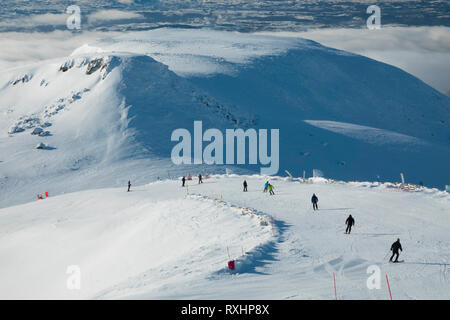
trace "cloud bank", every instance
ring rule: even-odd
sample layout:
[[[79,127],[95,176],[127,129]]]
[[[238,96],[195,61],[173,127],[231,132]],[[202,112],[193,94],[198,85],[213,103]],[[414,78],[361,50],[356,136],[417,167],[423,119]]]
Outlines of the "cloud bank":
[[[113,37],[118,36],[123,33],[117,32],[88,32],[74,33],[70,31],[55,31],[46,33],[22,33],[16,32],[0,33],[0,46],[3,50],[0,50],[0,70],[7,69],[32,63],[47,59],[61,57],[65,57],[69,55],[77,48],[85,44],[107,37]]]
[[[112,9],[107,9],[109,10],[101,10],[94,13],[88,15],[88,23],[90,23],[110,21],[125,20],[130,19],[139,19],[144,18],[144,16],[135,12],[129,11],[116,10]]]
[[[0,20],[0,27],[7,27],[14,26],[22,30],[31,30],[36,31],[38,27],[50,26],[53,27],[66,27],[67,19],[72,15],[65,12],[60,13],[33,14],[26,16],[22,16],[18,18],[9,18]],[[88,28],[96,24],[108,22],[116,22],[122,20],[135,20],[144,19],[143,15],[133,11],[109,9],[100,10],[89,14],[85,13],[81,7],[81,16],[87,18],[83,21],[82,25],[87,21],[88,26],[82,26],[82,28]]]

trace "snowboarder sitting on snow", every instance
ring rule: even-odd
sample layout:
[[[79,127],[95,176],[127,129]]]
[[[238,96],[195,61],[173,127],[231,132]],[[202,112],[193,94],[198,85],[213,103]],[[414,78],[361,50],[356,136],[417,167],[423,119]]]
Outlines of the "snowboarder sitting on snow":
[[[244,180],[243,185],[244,188],[243,189],[244,192],[247,192],[247,184],[246,180]]]
[[[267,182],[265,183],[263,192],[267,192],[268,190],[269,185],[269,181],[265,181]]]
[[[131,183],[129,179],[128,184],[128,188],[127,192],[130,192]]]
[[[345,233],[348,234],[346,233],[350,234],[351,233],[351,229],[352,227],[355,223],[355,220],[354,219],[350,214],[346,221],[347,228]]]
[[[314,210],[318,210],[318,204],[317,206],[318,198],[314,193],[311,199],[312,205],[313,203],[313,208]]]
[[[202,180],[202,176],[200,173],[198,176],[199,181],[198,182],[199,184],[204,182]]]
[[[400,239],[397,239],[397,241],[393,243],[391,247],[391,251],[393,251],[393,253],[390,259],[390,261],[391,263],[394,256],[395,254],[396,256],[396,260],[395,258],[394,262],[398,262],[399,252],[399,250],[402,251],[402,247],[400,241]]]
[[[185,182],[186,180],[184,176],[182,178],[182,187],[185,187]]]
[[[268,187],[269,193],[270,195],[274,195],[274,193],[273,189],[274,189],[273,185],[269,184]]]

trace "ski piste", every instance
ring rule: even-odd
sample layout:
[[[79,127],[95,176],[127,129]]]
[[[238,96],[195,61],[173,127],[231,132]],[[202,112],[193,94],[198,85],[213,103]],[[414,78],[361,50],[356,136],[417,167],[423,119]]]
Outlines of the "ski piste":
[[[366,290],[369,266],[379,266],[381,273],[388,272],[396,299],[448,297],[448,281],[441,276],[445,273],[443,265],[402,263],[400,268],[388,266],[388,251],[392,243],[399,237],[405,251],[400,254],[408,261],[420,261],[425,255],[430,263],[449,260],[448,224],[441,218],[448,208],[448,195],[441,191],[428,189],[424,192],[394,192],[382,185],[368,187],[371,183],[358,182],[341,183],[315,179],[309,182],[290,180],[283,177],[263,177],[256,175],[212,175],[200,185],[195,180],[186,191],[179,179],[158,181],[143,185],[132,184],[133,193],[122,188],[94,189],[45,198],[22,205],[0,209],[0,231],[3,236],[0,246],[0,256],[7,257],[21,253],[21,264],[7,263],[10,259],[0,261],[1,297],[15,297],[27,292],[27,297],[40,298],[56,297],[67,298],[76,296],[77,292],[49,286],[56,278],[61,265],[85,256],[83,268],[85,275],[99,280],[89,285],[89,290],[78,292],[83,298],[173,298],[206,297],[271,299],[295,296],[299,298],[329,299],[329,284],[334,271],[340,299],[386,299],[385,292]],[[358,227],[358,231],[350,235],[342,233],[342,227],[350,209]],[[310,207],[311,192],[318,194],[322,204],[321,215],[313,214]],[[281,193],[275,197],[260,191],[267,178]],[[26,278],[29,263],[43,271],[41,277]],[[427,228],[417,227],[417,219],[425,220]],[[433,287],[433,291],[423,292],[423,282]],[[242,192],[242,180],[248,181],[248,192]],[[49,250],[42,253],[35,250],[35,246],[45,246]],[[28,230],[33,230],[32,237],[20,237]],[[228,270],[227,261],[234,261],[234,270]],[[22,291],[30,286],[40,289],[35,291]],[[266,217],[268,222],[262,223],[258,217]],[[28,220],[31,211],[34,219]],[[414,239],[428,239],[419,242]]]

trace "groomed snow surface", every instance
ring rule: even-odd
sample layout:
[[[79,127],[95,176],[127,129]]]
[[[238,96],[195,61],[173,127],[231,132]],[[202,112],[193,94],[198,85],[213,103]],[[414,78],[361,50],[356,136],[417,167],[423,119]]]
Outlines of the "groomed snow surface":
[[[390,299],[385,279],[388,274],[393,299],[450,299],[450,283],[448,273],[450,254],[450,198],[447,192],[425,188],[415,191],[403,191],[388,184],[331,182],[318,177],[309,183],[274,177],[270,179],[275,188],[275,196],[261,192],[267,177],[256,176],[219,175],[208,178],[200,186],[195,179],[188,182],[189,196],[179,181],[169,180],[133,187],[131,193],[122,188],[89,190],[52,197],[17,206],[0,209],[0,299],[31,298],[98,299],[334,299],[333,273],[335,274],[337,299]],[[81,272],[81,290],[69,290],[67,267],[77,265]],[[367,268],[376,264],[380,269],[380,289],[369,290],[366,285],[368,277]],[[388,264],[390,246],[399,237],[404,248],[399,259],[406,261],[400,264]],[[350,213],[357,222],[350,235],[345,234],[345,220]],[[319,196],[319,211],[312,211],[310,199],[313,192]],[[237,263],[235,272],[227,269],[228,253]],[[249,183],[248,192],[241,191],[244,178]]]

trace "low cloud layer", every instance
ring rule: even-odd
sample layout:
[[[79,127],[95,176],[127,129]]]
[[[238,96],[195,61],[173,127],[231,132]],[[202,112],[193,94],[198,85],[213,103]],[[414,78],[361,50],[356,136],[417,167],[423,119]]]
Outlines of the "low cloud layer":
[[[47,26],[57,28],[65,27],[68,19],[72,13],[62,12],[60,13],[32,14],[28,16],[22,16],[18,18],[12,17],[13,18],[2,19],[0,22],[0,27],[5,27],[14,26],[21,30],[36,30],[35,28]],[[82,15],[86,17],[86,19],[83,23],[87,22],[87,26],[82,26],[88,28],[99,23],[112,22],[116,22],[122,20],[139,20],[144,18],[144,16],[136,12],[123,10],[111,9],[106,9],[87,14],[81,11]]]
[[[77,48],[87,43],[107,37],[114,37],[122,34],[118,32],[93,32],[75,33],[68,31],[54,31],[47,33],[20,33],[16,32],[4,33],[0,33],[0,46],[3,50],[0,50],[0,70],[6,69],[29,64],[43,60],[48,59],[68,56]]]
[[[366,56],[398,67],[412,74],[441,92],[450,96],[450,27],[383,27],[379,30],[359,29],[319,29],[302,32],[290,32],[270,33],[278,35],[307,38],[331,47],[348,51]]]
[[[127,11],[115,10],[112,9],[108,10],[104,10],[98,11],[89,15],[88,16],[88,23],[102,22],[107,21],[115,21],[119,20],[136,19],[144,18],[144,16],[135,12]]]

